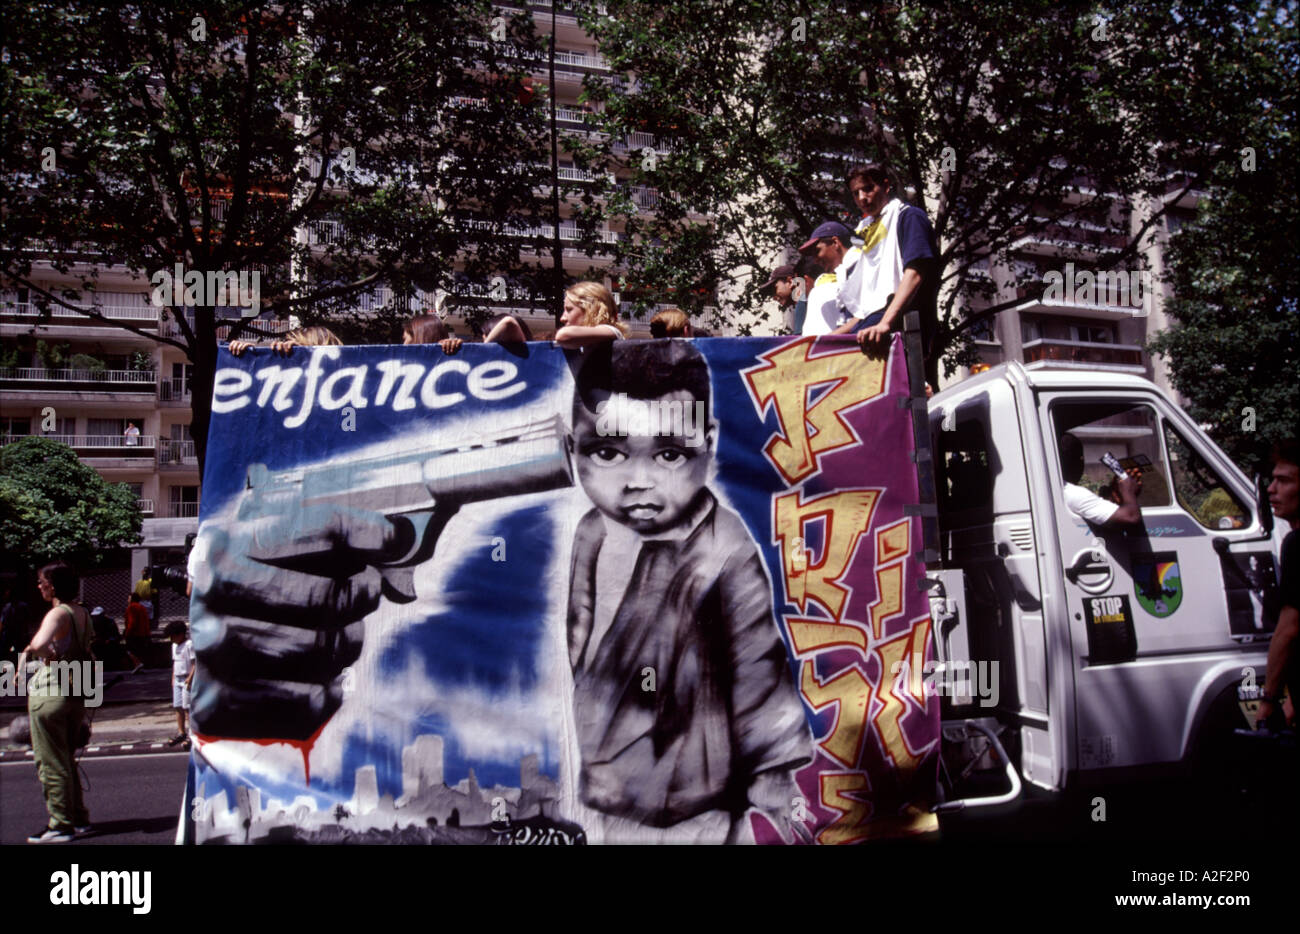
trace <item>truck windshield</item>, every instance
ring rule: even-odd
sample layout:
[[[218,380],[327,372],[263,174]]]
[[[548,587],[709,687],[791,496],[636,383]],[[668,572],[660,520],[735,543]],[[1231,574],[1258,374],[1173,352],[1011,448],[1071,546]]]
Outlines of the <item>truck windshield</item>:
[[[1176,496],[1180,506],[1190,514],[1204,527],[1216,529],[1231,529],[1242,528],[1250,524],[1250,513],[1200,454],[1186,442],[1179,432],[1169,423],[1165,421],[1165,432]]]

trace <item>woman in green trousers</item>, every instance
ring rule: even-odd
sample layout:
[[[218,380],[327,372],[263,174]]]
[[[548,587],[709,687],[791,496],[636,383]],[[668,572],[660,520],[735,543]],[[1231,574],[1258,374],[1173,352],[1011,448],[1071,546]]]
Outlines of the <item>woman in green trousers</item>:
[[[28,683],[28,706],[34,755],[49,817],[47,826],[27,839],[32,843],[67,842],[90,831],[89,816],[84,804],[75,755],[85,709],[81,686],[81,680],[67,677],[68,663],[81,664],[92,659],[93,628],[85,608],[76,603],[80,584],[78,572],[64,562],[53,562],[38,571],[38,586],[42,597],[52,605],[24,652],[47,662]]]

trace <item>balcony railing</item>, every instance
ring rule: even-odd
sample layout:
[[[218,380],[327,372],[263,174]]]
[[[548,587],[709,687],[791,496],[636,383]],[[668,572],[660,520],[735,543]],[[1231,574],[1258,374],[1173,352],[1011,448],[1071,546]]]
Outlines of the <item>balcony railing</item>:
[[[555,54],[556,71],[580,74],[587,73],[583,69],[597,71],[609,71],[608,62],[598,53],[575,52],[556,49]],[[527,52],[523,49],[515,46],[506,47],[506,54],[523,61],[531,62],[534,71],[545,70],[549,64],[549,54],[545,52]],[[486,48],[488,44],[484,40],[470,39],[467,44],[473,48]]]
[[[501,225],[489,220],[469,218],[462,218],[460,222],[467,229],[493,232],[512,237],[533,239],[539,237],[550,239],[553,235],[554,227],[550,225],[541,225],[529,227],[521,227],[507,224]],[[560,225],[559,239],[564,240],[581,240],[581,234],[576,225],[562,223]],[[616,231],[601,228],[595,232],[599,241],[608,243],[618,242],[619,236]]]
[[[159,318],[159,309],[151,306],[105,305],[89,305],[82,303],[75,307],[91,309],[108,319],[144,322],[157,322]],[[0,313],[24,316],[39,316],[40,312],[34,303],[17,303],[5,302],[0,308]],[[84,320],[86,316],[82,313],[62,306],[51,306],[50,316],[54,318],[66,318]]]
[[[1127,245],[1128,239],[1126,235],[1085,223],[1062,223],[1046,223],[1036,231],[1029,233],[1012,244],[1012,249],[1021,247],[1031,243],[1066,249],[1081,249],[1094,252],[1105,252],[1121,249]]]
[[[179,402],[189,404],[192,398],[191,392],[187,383],[183,380],[163,380],[158,383],[158,399],[162,402]]]
[[[138,498],[136,501],[138,507],[141,513],[148,515],[152,515],[154,512],[154,499]]]
[[[588,171],[572,167],[561,166],[557,168],[557,174],[559,178],[571,181],[584,181],[589,182],[595,180],[596,176],[592,173]]]
[[[262,332],[275,334],[284,333],[293,329],[288,321],[276,319],[277,320],[255,320],[255,326]],[[183,334],[180,327],[174,320],[169,319],[159,322],[159,335],[166,337],[179,337]],[[222,324],[216,328],[216,338],[220,341],[228,340],[232,325]],[[245,331],[241,338],[250,340],[255,339],[258,335],[249,331]],[[192,330],[195,324],[192,316],[186,315]]]
[[[47,383],[86,383],[103,384],[105,389],[122,389],[128,391],[152,391],[157,374],[152,370],[108,370],[21,368],[0,368],[0,380]]]
[[[160,467],[175,466],[197,466],[197,458],[193,441],[162,440],[158,442],[157,455],[157,462]]]
[[[199,503],[184,502],[170,502],[168,506],[166,518],[198,518],[200,506]]]
[[[625,141],[623,140],[614,140],[612,147],[613,151],[621,155],[625,155],[629,153],[638,153],[645,149],[651,149],[660,154],[666,154],[671,152],[671,146],[667,140],[657,139],[651,134],[640,132],[632,132]]]
[[[653,210],[657,207],[658,201],[658,193],[657,189],[643,186],[630,186],[628,190],[632,201],[638,208],[646,210]]]
[[[571,109],[557,106],[556,111],[557,121],[562,121],[572,123],[585,124],[592,115],[585,111]]]
[[[1027,342],[1023,345],[1024,360],[1026,364],[1039,362],[1068,365],[1116,365],[1138,367],[1143,367],[1141,347],[1134,345],[1102,344],[1062,339],[1040,339]]]
[[[16,435],[0,435],[0,445],[6,445],[30,437],[40,437],[60,443],[76,449],[91,449],[114,450],[114,456],[137,457],[153,457],[156,440],[154,436],[140,435],[132,439],[119,435],[84,435],[62,434]]]

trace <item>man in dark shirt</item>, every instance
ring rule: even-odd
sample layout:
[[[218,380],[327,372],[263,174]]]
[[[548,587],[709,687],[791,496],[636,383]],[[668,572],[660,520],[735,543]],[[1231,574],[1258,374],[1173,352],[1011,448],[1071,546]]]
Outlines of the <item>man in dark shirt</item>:
[[[1275,448],[1272,479],[1268,489],[1270,504],[1276,517],[1289,523],[1291,531],[1284,540],[1281,553],[1280,595],[1281,610],[1269,647],[1263,700],[1260,704],[1256,722],[1258,726],[1278,715],[1293,727],[1296,717],[1295,705],[1300,694],[1300,654],[1297,650],[1297,633],[1300,628],[1300,535],[1296,532],[1300,527],[1300,445],[1295,438],[1279,443]],[[1284,684],[1290,691],[1289,703],[1284,706],[1282,691]]]

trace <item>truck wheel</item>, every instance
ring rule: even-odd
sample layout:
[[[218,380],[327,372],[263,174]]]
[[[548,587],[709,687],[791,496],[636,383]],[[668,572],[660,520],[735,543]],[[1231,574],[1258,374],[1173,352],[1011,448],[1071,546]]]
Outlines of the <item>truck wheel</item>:
[[[1260,754],[1252,738],[1235,735],[1235,730],[1246,727],[1247,723],[1239,707],[1235,687],[1226,690],[1215,700],[1199,730],[1196,743],[1189,760],[1193,790],[1207,794],[1216,804],[1215,810],[1222,808],[1227,820],[1253,802],[1262,777],[1259,773]]]

